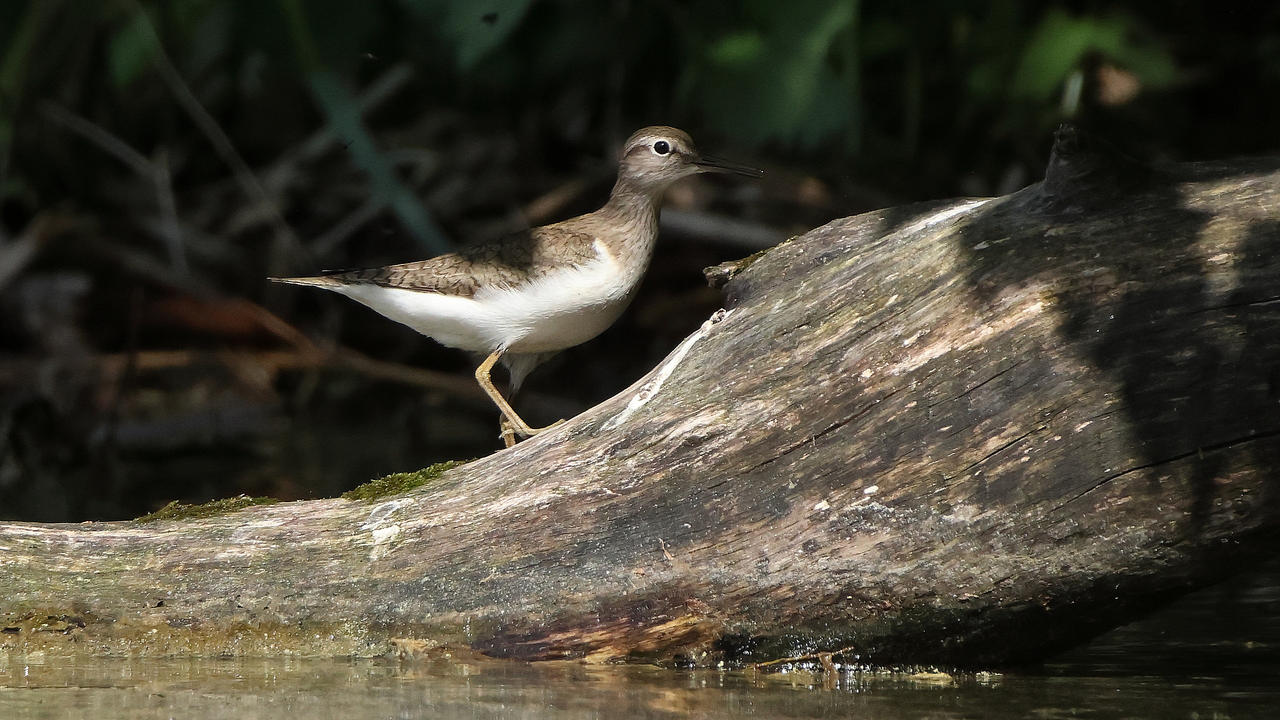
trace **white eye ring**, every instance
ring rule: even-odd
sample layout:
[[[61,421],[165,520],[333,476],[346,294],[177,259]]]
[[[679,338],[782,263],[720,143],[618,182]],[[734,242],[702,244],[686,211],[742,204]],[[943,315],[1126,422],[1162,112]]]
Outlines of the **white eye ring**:
[[[666,156],[672,152],[672,148],[669,142],[665,140],[658,140],[652,144],[652,149],[655,154],[662,156]]]

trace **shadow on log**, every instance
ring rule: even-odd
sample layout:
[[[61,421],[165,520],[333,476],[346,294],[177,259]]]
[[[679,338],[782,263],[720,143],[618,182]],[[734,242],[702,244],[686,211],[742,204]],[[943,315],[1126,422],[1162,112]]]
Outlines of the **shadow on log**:
[[[554,431],[442,474],[420,489],[378,501],[329,500],[271,505],[200,520],[68,525],[0,524],[0,646],[109,653],[378,654],[395,638],[473,649],[500,657],[752,662],[846,648],[863,662],[985,665],[1035,661],[1274,552],[1280,461],[1280,160],[1146,168],[1064,128],[1043,182],[1002,198],[925,203],[838,220],[753,258],[712,272],[725,286],[727,305],[635,386]]]

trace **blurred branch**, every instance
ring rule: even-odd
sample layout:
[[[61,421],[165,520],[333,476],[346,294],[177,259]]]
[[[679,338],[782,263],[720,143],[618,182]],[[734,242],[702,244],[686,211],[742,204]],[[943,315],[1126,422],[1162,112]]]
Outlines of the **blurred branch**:
[[[262,173],[263,184],[278,198],[288,184],[297,174],[297,166],[301,163],[319,156],[326,152],[339,140],[330,125],[325,124],[309,136],[306,140],[283,153],[270,168]],[[357,111],[362,115],[377,109],[385,102],[393,97],[410,82],[413,76],[413,69],[408,63],[393,66],[376,78],[356,97]]]
[[[377,217],[385,205],[376,198],[369,198],[358,207],[311,241],[310,246],[311,252],[318,257],[325,257],[363,226]]]
[[[87,140],[144,178],[154,179],[155,170],[151,163],[144,155],[104,128],[52,102],[45,101],[40,108],[41,113],[51,120]]]
[[[92,356],[86,361],[96,368],[102,383],[111,385],[127,372],[144,373],[197,366],[213,361],[236,370],[236,376],[244,377],[243,369],[248,365],[257,368],[256,373],[270,381],[281,371],[332,369],[353,371],[374,379],[400,383],[428,390],[443,392],[480,408],[490,408],[491,402],[469,374],[450,374],[372,358],[353,350],[343,348],[327,351],[312,347],[288,350],[202,352],[188,350],[105,353]],[[45,361],[39,358],[16,357],[0,360],[0,384],[15,385],[26,382],[37,373]]]
[[[323,67],[303,5],[299,0],[279,0],[285,13],[297,56],[307,73],[311,93],[334,133],[344,138],[351,160],[369,176],[371,196],[393,211],[404,227],[428,251],[437,254],[450,250],[450,243],[421,200],[406,188],[396,175],[393,167],[364,125],[360,104],[338,76]]]
[[[0,289],[4,288],[30,261],[39,245],[48,234],[49,225],[54,221],[44,215],[38,215],[26,227],[20,235],[9,242],[0,242]]]
[[[160,213],[160,221],[156,230],[164,242],[174,271],[185,276],[190,273],[168,165],[167,155],[161,152],[156,161],[152,161],[106,129],[51,102],[42,103],[41,111],[46,117],[85,139],[120,161],[154,186],[157,206]]]
[[[189,274],[189,268],[184,247],[183,236],[172,183],[172,174],[170,170],[168,153],[162,148],[153,163],[155,170],[154,181],[157,198],[157,204],[160,211],[160,235],[167,240],[171,260],[176,271],[183,274]]]
[[[450,244],[419,198],[400,181],[386,155],[380,151],[371,135],[365,127],[358,107],[348,91],[335,75],[325,71],[311,73],[310,82],[312,93],[335,132],[346,139],[352,159],[369,177],[372,197],[393,210],[405,227],[423,246],[425,250],[438,254],[448,251]]]
[[[752,251],[768,248],[778,244],[787,238],[787,234],[766,225],[715,214],[667,208],[663,210],[660,221],[662,229],[707,242]]]
[[[371,196],[361,205],[349,213],[323,233],[310,241],[309,248],[315,256],[325,257],[363,226],[378,216],[386,205],[385,200],[376,196]],[[436,154],[425,150],[404,149],[385,153],[386,157],[397,167],[408,164],[414,169],[412,180],[414,187],[422,184],[438,165]]]
[[[592,185],[596,181],[596,177],[576,177],[537,197],[525,204],[523,214],[531,225],[545,224],[563,212],[564,208],[579,199]]]
[[[291,251],[301,251],[301,245],[297,237],[266,190],[216,120],[203,106],[182,77],[168,55],[145,10],[136,0],[130,2],[145,23],[147,32],[154,44],[153,66],[178,102],[209,141],[225,164],[230,168],[236,181],[247,196],[258,204],[260,210],[264,211],[275,231],[276,241],[285,245]]]

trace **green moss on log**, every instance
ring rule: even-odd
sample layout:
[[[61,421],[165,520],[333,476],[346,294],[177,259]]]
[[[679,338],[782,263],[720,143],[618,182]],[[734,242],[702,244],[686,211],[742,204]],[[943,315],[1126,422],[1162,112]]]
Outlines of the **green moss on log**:
[[[452,460],[435,464],[414,472],[397,473],[367,482],[340,495],[344,499],[358,501],[369,501],[403,493],[426,484],[453,468],[466,464],[469,461]]]
[[[262,496],[256,497],[241,494],[231,498],[219,499],[200,504],[186,504],[175,500],[153,512],[138,518],[133,522],[148,523],[163,520],[178,520],[218,516],[253,506],[274,504],[280,501],[276,499]]]

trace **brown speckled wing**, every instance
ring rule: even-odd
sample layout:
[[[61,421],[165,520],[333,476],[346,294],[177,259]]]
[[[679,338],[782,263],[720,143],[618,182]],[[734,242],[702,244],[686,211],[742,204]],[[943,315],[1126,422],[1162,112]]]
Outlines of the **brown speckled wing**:
[[[594,235],[555,225],[549,225],[468,246],[456,252],[421,261],[368,269],[341,272],[328,276],[334,280],[349,283],[369,283],[386,287],[467,297],[472,297],[482,286],[509,287],[518,285],[556,268],[587,261],[595,256]]]

